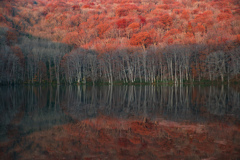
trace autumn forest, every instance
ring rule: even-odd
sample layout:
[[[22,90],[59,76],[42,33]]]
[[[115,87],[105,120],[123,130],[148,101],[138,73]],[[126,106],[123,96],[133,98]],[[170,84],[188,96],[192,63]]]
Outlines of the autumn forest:
[[[240,0],[0,0],[0,159],[15,160],[27,160],[38,159],[43,160],[66,159],[101,159],[136,160],[161,159],[165,160],[174,159],[208,160],[217,159],[240,159]]]
[[[64,83],[68,84],[77,83],[95,83],[102,82],[111,84],[116,83],[158,83],[169,82],[174,83],[197,82],[201,81],[226,83],[240,81],[240,2],[236,0],[34,0],[0,0],[0,84],[31,83]]]

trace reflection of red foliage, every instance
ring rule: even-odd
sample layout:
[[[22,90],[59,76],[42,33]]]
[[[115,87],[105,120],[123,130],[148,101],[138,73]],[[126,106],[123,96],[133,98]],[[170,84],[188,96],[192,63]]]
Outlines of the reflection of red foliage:
[[[171,121],[161,120],[153,122],[147,120],[120,119],[103,116],[98,117],[93,119],[89,119],[73,124],[67,124],[55,127],[49,130],[35,132],[29,135],[23,136],[21,140],[18,139],[18,144],[24,147],[29,145],[28,149],[20,150],[19,149],[18,145],[13,145],[14,141],[12,142],[2,143],[1,147],[0,156],[5,159],[13,153],[11,152],[15,152],[24,159],[31,159],[34,157],[41,157],[44,159],[58,159],[62,158],[71,159],[153,159],[199,159],[203,157],[208,158],[220,159],[222,158],[227,159],[229,158],[236,159],[240,158],[239,150],[240,136],[240,127],[229,121],[228,125],[223,124],[222,122],[196,123],[183,122],[179,123]],[[10,153],[8,149],[8,146],[13,146]],[[203,109],[203,113],[206,114],[207,110]],[[36,150],[36,145],[39,148]]]

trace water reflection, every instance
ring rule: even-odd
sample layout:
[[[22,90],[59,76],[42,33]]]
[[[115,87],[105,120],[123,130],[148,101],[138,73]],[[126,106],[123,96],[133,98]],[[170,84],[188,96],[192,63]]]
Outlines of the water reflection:
[[[209,86],[205,87],[197,86],[150,86],[54,86],[41,86],[43,87],[23,86],[0,87],[0,158],[5,159],[123,159],[202,159],[206,158],[219,159],[238,159],[240,149],[239,118],[240,94],[237,90],[227,86]]]
[[[0,87],[0,132],[0,141],[5,141],[14,137],[18,137],[37,131],[48,129],[56,125],[66,123],[72,120],[72,118],[64,113],[60,105],[59,96],[59,88],[49,87],[44,87],[22,86],[13,86],[9,87]]]
[[[99,114],[114,116],[122,118],[135,117],[147,117],[151,119],[160,118],[175,120],[180,120],[203,121],[214,116],[222,117],[226,115],[232,115],[236,118],[240,119],[240,93],[232,88],[227,86],[209,86],[205,87],[199,86],[154,86],[148,85],[146,86],[66,86],[56,87],[46,86],[38,87],[30,86],[0,87],[0,106],[1,140],[6,139],[9,130],[17,130],[19,135],[26,134],[36,131],[47,129],[55,125],[67,123],[73,119],[77,120],[81,120],[95,117]],[[208,113],[208,116],[204,116],[204,113]]]
[[[158,118],[163,115],[165,119],[178,120],[196,120],[198,121],[206,119],[202,115],[203,112],[207,112],[214,115],[220,116],[232,114],[238,119],[240,114],[240,93],[228,87],[222,86],[218,87],[214,86],[203,87],[199,86],[187,86],[183,87],[165,86],[81,86],[75,87],[71,86],[66,88],[62,95],[62,101],[61,106],[64,107],[66,112],[75,118],[80,120],[82,119],[94,117],[100,113],[126,118],[130,116],[136,116],[154,118]]]

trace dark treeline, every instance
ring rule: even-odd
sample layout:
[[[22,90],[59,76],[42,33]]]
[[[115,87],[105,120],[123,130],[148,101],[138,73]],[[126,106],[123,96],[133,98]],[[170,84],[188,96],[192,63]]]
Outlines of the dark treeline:
[[[182,83],[185,81],[191,82],[195,81],[208,80],[213,81],[218,80],[222,82],[234,80],[238,80],[240,73],[240,47],[238,42],[230,42],[216,46],[211,46],[202,44],[180,45],[172,45],[163,47],[152,45],[147,48],[143,47],[122,48],[121,47],[111,50],[104,50],[104,52],[98,52],[94,50],[88,50],[80,48],[73,48],[65,44],[53,42],[47,40],[41,39],[27,35],[17,33],[13,34],[7,28],[1,28],[0,35],[0,83],[8,84],[25,82],[28,83],[68,83],[105,82],[112,83],[117,82],[132,83],[136,82],[140,83],[147,82],[151,83],[164,82]],[[13,35],[19,35],[16,37]]]

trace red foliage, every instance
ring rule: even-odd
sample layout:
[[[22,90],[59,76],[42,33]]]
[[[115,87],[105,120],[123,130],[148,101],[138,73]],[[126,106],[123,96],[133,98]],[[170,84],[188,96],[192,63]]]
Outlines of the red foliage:
[[[179,14],[183,11],[180,9],[173,9],[173,13],[178,14]]]
[[[155,30],[154,34],[159,34],[151,39],[157,39],[158,43],[167,42],[171,37],[174,43],[191,43],[195,41],[192,37],[183,41],[184,34],[199,32],[204,33],[201,43],[206,42],[215,41],[217,36],[213,36],[211,32],[219,28],[223,28],[222,33],[228,33],[234,36],[238,33],[239,28],[237,23],[240,11],[237,1],[233,0],[229,1],[225,0],[219,1],[216,0],[212,1],[204,0],[198,1],[194,0],[192,1],[184,0],[180,1],[172,0],[155,1],[125,0],[118,0],[96,1],[82,0],[79,2],[72,0],[68,1],[64,0],[45,0],[34,2],[30,0],[22,1],[11,1],[5,0],[0,2],[0,26],[6,26],[13,27],[25,32],[38,36],[44,32],[41,36],[47,38],[51,38],[52,40],[65,41],[70,44],[85,46],[92,46],[87,44],[96,42],[98,36],[103,42],[108,38],[113,38],[119,41],[122,37],[128,39],[139,32],[146,32],[150,33],[150,30]],[[65,36],[66,33],[78,32],[78,30],[85,30],[84,36],[78,33],[78,36],[86,38],[83,43],[76,42],[68,35]],[[165,40],[158,41],[165,35],[168,36]],[[173,34],[171,33],[174,29],[180,31]],[[79,41],[79,37],[72,35],[74,37]],[[189,21],[192,25],[187,25]],[[102,25],[103,23],[108,25]],[[226,38],[220,38],[223,40]]]
[[[212,26],[214,22],[213,17],[213,12],[211,11],[206,11],[200,14],[196,15],[195,19],[191,22],[194,22],[195,24],[202,23],[200,24],[205,24],[207,26]]]
[[[76,14],[78,15],[73,15],[70,19],[70,20],[72,24],[72,25],[77,26],[80,24],[81,24],[81,14]]]
[[[237,42],[240,43],[240,34],[238,34],[237,37]]]
[[[176,1],[174,0],[163,0],[163,3],[166,4],[172,4]]]
[[[196,42],[195,38],[193,34],[194,33],[187,32],[185,35],[185,40],[184,38],[183,44],[195,44]]]
[[[134,34],[132,38],[130,40],[130,44],[132,45],[141,46],[145,48],[146,48],[150,45],[153,43],[151,42],[153,42],[151,37],[149,33],[147,32],[139,32],[141,33]]]
[[[102,23],[100,24],[96,27],[98,34],[99,37],[102,38],[103,38],[103,34],[108,30],[109,26],[110,25]]]
[[[231,19],[232,17],[232,15],[228,13],[222,12],[224,13],[220,13],[217,18],[218,21],[222,21]]]
[[[132,29],[134,31],[138,30],[140,28],[140,24],[136,22],[132,23],[128,26],[128,27]]]
[[[181,15],[180,18],[187,20],[189,20],[190,16],[189,14],[191,13],[187,10],[183,10]]]
[[[67,34],[66,35],[62,40],[63,43],[72,44],[78,45],[78,41],[77,41],[80,35],[79,36],[78,32],[70,32]]]
[[[117,22],[116,23],[118,28],[122,28],[123,29],[127,27],[131,22],[133,20],[128,20],[124,18],[117,20]]]
[[[87,5],[83,5],[82,8],[91,8],[91,5],[89,4],[85,4]]]
[[[163,5],[158,5],[157,8],[166,10],[170,9],[170,6],[166,4],[161,4]]]
[[[172,29],[168,31],[165,35],[165,37],[171,36],[174,35],[179,34],[181,32],[177,29]]]
[[[201,11],[198,9],[199,8],[192,10],[191,14],[197,14]]]
[[[195,31],[193,32],[203,32],[201,33],[205,32],[205,27],[202,25],[198,23],[197,26],[195,26],[193,30]]]
[[[45,18],[46,20],[51,19],[54,15],[50,13],[51,14],[48,14]]]
[[[79,10],[80,8],[80,6],[78,5],[74,5],[72,6],[73,10]]]
[[[220,9],[224,8],[229,6],[229,2],[227,1],[222,1],[224,0],[220,1],[213,1],[211,5]]]
[[[123,16],[127,16],[129,12],[130,11],[126,8],[118,8],[116,11],[116,16],[122,17]]]
[[[138,16],[138,17],[140,20],[140,24],[142,25],[146,24],[146,18],[142,17],[143,16]]]
[[[172,17],[169,16],[169,14],[165,14],[161,16],[159,20],[163,25],[164,28],[170,27],[171,26],[173,22],[171,21],[173,21]]]
[[[173,39],[171,38],[170,39],[169,38],[167,42],[169,43],[167,44],[172,44],[173,43]]]

